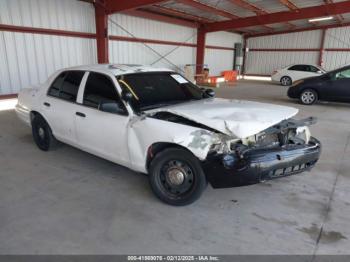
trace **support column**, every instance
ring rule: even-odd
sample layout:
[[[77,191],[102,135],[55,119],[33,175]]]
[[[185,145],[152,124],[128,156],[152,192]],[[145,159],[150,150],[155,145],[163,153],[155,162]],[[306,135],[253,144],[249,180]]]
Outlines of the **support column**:
[[[326,35],[326,30],[328,29],[322,29],[321,36],[320,48],[319,53],[319,59],[318,64],[319,66],[323,66],[323,62],[324,48],[325,39]]]
[[[205,44],[206,32],[202,26],[200,26],[197,30],[197,38],[196,57],[196,74],[201,74],[203,69],[204,60],[205,50]]]
[[[96,30],[97,52],[98,63],[107,63],[109,62],[108,55],[109,55],[108,48],[108,15],[100,1],[99,3],[95,3],[95,14]]]

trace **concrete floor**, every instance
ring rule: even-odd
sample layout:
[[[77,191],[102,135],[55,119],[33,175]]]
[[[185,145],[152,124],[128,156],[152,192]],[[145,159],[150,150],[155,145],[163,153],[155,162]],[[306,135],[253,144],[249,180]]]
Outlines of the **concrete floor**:
[[[187,254],[350,254],[350,236],[350,145],[350,105],[325,103],[307,107],[287,99],[285,87],[259,82],[245,81],[232,88],[223,88],[216,90],[219,97],[246,99],[293,106],[301,109],[298,117],[317,116],[320,122],[311,128],[314,135],[323,142],[323,155],[317,166],[310,172],[261,184],[238,188],[214,190],[209,186],[201,199],[192,205],[178,208],[163,204],[153,196],[145,176],[65,145],[52,152],[46,153],[38,150],[32,140],[30,130],[16,119],[14,111],[0,111],[0,254],[6,254]]]

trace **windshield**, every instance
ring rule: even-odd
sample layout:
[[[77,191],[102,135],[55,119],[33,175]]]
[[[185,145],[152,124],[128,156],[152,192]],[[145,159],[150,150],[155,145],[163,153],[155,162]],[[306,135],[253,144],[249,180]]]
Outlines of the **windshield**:
[[[193,84],[177,73],[171,72],[152,72],[148,73],[139,73],[117,76],[117,79],[122,89],[133,94],[133,98],[131,105],[133,109],[139,112],[169,105],[203,99],[203,91],[197,86]]]

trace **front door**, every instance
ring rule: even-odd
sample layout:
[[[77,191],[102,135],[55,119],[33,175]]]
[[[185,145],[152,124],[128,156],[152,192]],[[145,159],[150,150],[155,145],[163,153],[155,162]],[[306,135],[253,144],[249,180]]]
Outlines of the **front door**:
[[[77,133],[77,138],[79,147],[91,153],[122,165],[129,163],[129,155],[127,139],[127,130],[129,119],[128,113],[123,102],[121,100],[114,83],[110,77],[106,75],[94,72],[90,72],[88,76],[80,103],[79,109],[75,113],[75,118]]]
[[[336,73],[333,80],[331,81],[331,85],[332,93],[334,100],[341,101],[345,102],[350,101],[350,69],[346,69]]]

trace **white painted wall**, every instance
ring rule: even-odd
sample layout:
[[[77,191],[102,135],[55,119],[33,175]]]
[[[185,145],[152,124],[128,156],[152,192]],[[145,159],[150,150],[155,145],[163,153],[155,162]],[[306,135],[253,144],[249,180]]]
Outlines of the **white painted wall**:
[[[24,33],[0,31],[0,94],[12,94],[17,93],[20,89],[35,85],[46,80],[48,76],[58,69],[83,64],[87,64],[96,63],[96,44],[94,39],[88,39],[72,37],[58,36]],[[63,0],[0,0],[0,23],[4,24],[22,26],[67,30],[94,33],[95,29],[94,10],[90,4],[79,1]]]

